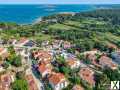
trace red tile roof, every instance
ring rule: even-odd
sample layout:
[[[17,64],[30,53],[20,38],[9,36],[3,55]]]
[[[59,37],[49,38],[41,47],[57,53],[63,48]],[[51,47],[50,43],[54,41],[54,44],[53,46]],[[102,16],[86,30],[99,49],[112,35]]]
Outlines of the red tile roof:
[[[112,69],[117,69],[117,67],[118,65],[112,61],[112,59],[106,56],[101,56],[99,60],[99,62],[102,66],[103,65],[107,66]]]
[[[51,71],[51,67],[46,65],[47,64],[41,63],[43,64],[39,64],[38,69],[40,73],[44,73],[46,71]]]
[[[87,68],[82,68],[79,73],[80,77],[84,80],[88,82],[90,85],[94,86],[95,85],[94,76],[94,72],[90,69],[86,67]]]
[[[26,77],[27,83],[28,81],[29,90],[38,90],[37,86],[34,79],[32,75],[27,75]]]
[[[49,82],[54,83],[52,84],[56,85],[61,82],[65,81],[65,76],[61,73],[56,73],[52,74],[49,78]]]
[[[38,51],[33,52],[33,54],[35,58],[39,58],[39,59],[47,61],[47,60],[50,61],[51,61],[52,57],[52,55],[47,51],[40,50]]]
[[[68,57],[66,61],[67,65],[71,66],[77,64],[77,58],[71,57],[69,57],[69,59]]]
[[[20,43],[27,41],[28,39],[24,37],[22,37],[19,42],[22,42]]]
[[[0,88],[3,88],[3,90],[7,90],[10,89],[10,85],[12,82],[11,76],[8,74],[3,74],[5,75],[1,75],[0,78],[0,84],[1,82]]]
[[[71,66],[75,64],[77,62],[73,60],[68,60],[67,63],[70,67]]]
[[[100,67],[102,66],[98,64],[100,63],[97,63],[96,59],[97,59],[96,55],[90,54],[88,54],[87,57],[91,62],[92,64],[98,67]]]
[[[39,65],[38,67],[38,71],[42,74],[47,71],[49,73],[53,72],[52,71],[52,65],[42,61]]]

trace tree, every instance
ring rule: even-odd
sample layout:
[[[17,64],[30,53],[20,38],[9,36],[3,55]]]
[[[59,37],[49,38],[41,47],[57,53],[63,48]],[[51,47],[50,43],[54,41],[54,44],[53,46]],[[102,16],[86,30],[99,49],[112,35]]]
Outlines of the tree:
[[[17,72],[16,74],[16,78],[19,79],[24,79],[25,73],[21,71],[22,72]]]
[[[104,74],[106,74],[108,78],[112,81],[119,81],[120,79],[120,74],[118,70],[112,70],[108,68],[107,68],[103,70]]]
[[[64,66],[60,67],[60,72],[66,74],[64,75],[69,75],[70,71],[70,68],[66,67],[67,66]]]
[[[110,82],[109,77],[108,79],[107,75],[103,74],[96,74],[96,78],[95,81],[96,79],[96,84],[94,89],[97,90],[107,90],[108,89],[108,85]]]
[[[80,77],[75,75],[72,76],[68,79],[72,82],[70,83],[76,84],[80,84],[81,82]]]
[[[9,46],[11,47],[8,47],[8,50],[10,54],[15,54],[15,51],[13,46]]]
[[[17,79],[12,85],[12,90],[28,90],[28,84],[26,80],[21,79]]]
[[[9,66],[9,63],[8,62],[4,62],[3,65],[3,66],[6,70]]]
[[[58,56],[57,59],[57,61],[61,64],[65,65],[66,61],[65,63],[65,58],[62,56]]]
[[[18,67],[22,65],[21,58],[20,56],[17,56],[13,59],[15,60],[11,63],[15,66]]]
[[[10,56],[8,60],[11,64],[17,67],[21,66],[22,64],[21,57],[20,56],[16,56],[16,54],[14,54]]]
[[[50,84],[48,84],[45,86],[45,90],[52,90],[52,88]]]

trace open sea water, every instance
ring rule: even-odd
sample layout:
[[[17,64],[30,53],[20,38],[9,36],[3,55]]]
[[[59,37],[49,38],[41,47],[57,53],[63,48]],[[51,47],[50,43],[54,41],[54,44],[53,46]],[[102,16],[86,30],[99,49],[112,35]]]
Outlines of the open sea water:
[[[95,10],[101,8],[113,8],[114,6],[114,8],[118,7],[116,8],[120,7],[120,5],[0,5],[0,22],[14,22],[20,24],[30,24],[34,22],[39,18],[43,16],[46,16],[59,13],[66,12],[81,12]]]

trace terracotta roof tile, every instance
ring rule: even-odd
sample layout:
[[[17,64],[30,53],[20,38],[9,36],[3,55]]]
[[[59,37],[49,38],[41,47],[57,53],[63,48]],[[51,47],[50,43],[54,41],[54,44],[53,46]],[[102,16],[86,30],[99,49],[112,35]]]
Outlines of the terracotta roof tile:
[[[94,85],[95,84],[94,77],[94,73],[91,69],[87,68],[82,68],[79,73],[80,77],[84,80],[88,82],[90,85]]]
[[[62,81],[63,80],[65,80],[65,76],[61,73],[54,73],[56,74],[52,74],[49,79],[49,82],[51,82],[55,85],[56,85]]]
[[[29,90],[38,90],[37,86],[34,79],[32,75],[27,75],[26,77],[27,83],[28,81]]]
[[[47,61],[48,60],[49,62],[52,58],[52,55],[47,51],[39,50],[41,51],[37,51],[33,52],[33,54],[35,58],[39,58],[39,59]]]
[[[39,64],[38,69],[40,73],[44,73],[46,71],[51,72],[52,70],[52,66],[49,64],[47,64],[43,62]]]
[[[24,42],[28,41],[28,39],[24,37],[19,40],[20,45],[22,43],[26,43]]]
[[[112,69],[117,68],[117,64],[114,63],[111,58],[110,58],[106,56],[101,56],[99,60],[100,64],[105,65],[111,68]]]

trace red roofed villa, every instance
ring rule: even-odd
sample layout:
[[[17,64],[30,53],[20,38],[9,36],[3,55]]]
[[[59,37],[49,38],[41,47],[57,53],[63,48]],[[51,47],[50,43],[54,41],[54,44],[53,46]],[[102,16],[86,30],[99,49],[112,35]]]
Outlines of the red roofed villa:
[[[84,68],[82,68],[79,72],[80,77],[84,80],[89,84],[92,86],[95,86],[94,73],[90,68],[86,67]]]
[[[104,67],[108,67],[112,69],[113,70],[114,70],[118,68],[118,66],[114,61],[113,63],[112,59],[106,56],[101,56],[99,60],[99,64],[102,65],[103,69]]]
[[[42,77],[44,77],[50,74],[51,74],[52,70],[52,68],[51,64],[48,64],[41,62],[38,67],[38,71],[39,71]]]
[[[68,82],[65,77],[62,73],[53,73],[49,78],[49,84],[52,86],[53,90],[61,90],[66,87],[68,86]]]
[[[40,50],[38,51],[33,52],[33,54],[34,58],[39,60],[40,61],[51,61],[52,59],[52,55],[49,53],[51,52]]]

